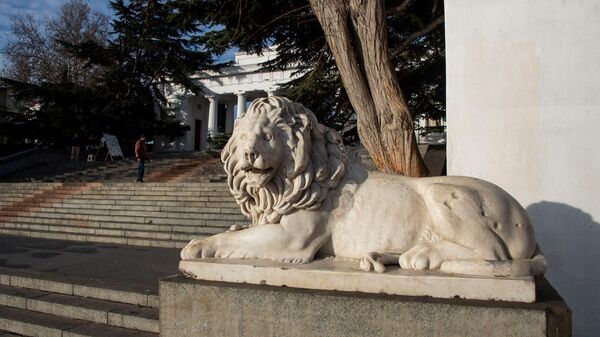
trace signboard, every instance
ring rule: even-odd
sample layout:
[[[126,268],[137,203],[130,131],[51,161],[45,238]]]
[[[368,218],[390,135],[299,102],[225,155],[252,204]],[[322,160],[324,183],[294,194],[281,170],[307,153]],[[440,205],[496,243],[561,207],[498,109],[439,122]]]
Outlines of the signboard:
[[[107,147],[109,155],[112,157],[123,157],[123,154],[118,142],[116,136],[104,133],[102,139],[105,143]]]

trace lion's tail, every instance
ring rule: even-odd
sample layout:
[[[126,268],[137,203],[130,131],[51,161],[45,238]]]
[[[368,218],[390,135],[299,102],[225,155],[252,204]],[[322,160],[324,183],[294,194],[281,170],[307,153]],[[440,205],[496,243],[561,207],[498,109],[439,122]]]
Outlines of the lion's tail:
[[[500,261],[480,260],[452,260],[444,262],[441,266],[439,270],[449,273],[465,274],[469,275],[480,276],[511,277],[534,276],[541,275],[547,270],[547,261],[545,257],[538,248],[534,256],[529,259],[520,259]]]

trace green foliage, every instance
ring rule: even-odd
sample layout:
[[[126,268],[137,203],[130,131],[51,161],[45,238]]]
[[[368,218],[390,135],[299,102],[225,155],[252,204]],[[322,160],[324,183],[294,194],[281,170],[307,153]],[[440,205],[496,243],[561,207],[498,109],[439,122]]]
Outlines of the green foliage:
[[[194,40],[218,55],[232,47],[246,52],[259,53],[269,46],[275,46],[279,57],[264,64],[265,69],[284,69],[296,66],[302,76],[286,86],[289,97],[304,104],[315,112],[321,122],[342,132],[346,141],[357,140],[355,114],[350,104],[322,30],[307,0],[244,1],[240,0],[173,0],[168,3],[176,9],[181,22],[199,27],[212,27],[210,32],[199,30]],[[445,68],[443,14],[443,2],[438,0],[416,1],[388,1],[388,31],[390,52],[393,56],[394,69],[412,114],[438,118],[445,115]]]
[[[96,142],[103,132],[110,132],[124,141],[133,140],[142,132],[150,136],[160,134],[171,136],[181,135],[187,129],[171,118],[161,86],[167,82],[197,91],[189,75],[199,70],[219,67],[212,60],[231,48],[258,53],[273,45],[279,56],[263,65],[267,69],[299,68],[300,78],[286,85],[290,99],[302,102],[316,114],[321,122],[342,132],[346,141],[357,141],[355,113],[350,104],[322,30],[307,0],[277,0],[271,1],[241,0],[116,0],[110,3],[115,12],[112,40],[101,42],[90,40],[79,43],[60,40],[61,49],[85,61],[82,67],[93,69],[93,78],[85,84],[77,83],[64,76],[57,80],[36,83],[10,82],[20,100],[27,103],[17,114],[12,111],[0,113],[0,133],[13,132],[16,138],[35,139],[46,144],[63,145],[75,140]],[[439,20],[443,14],[443,4],[440,0],[402,1],[390,0],[388,20],[389,46],[397,76],[412,113],[436,118],[445,115],[445,90],[444,29]],[[156,121],[156,115],[163,117],[161,121]]]
[[[208,139],[208,146],[210,151],[220,151],[224,148],[232,134],[228,133],[218,133],[213,136],[209,136]]]
[[[413,115],[422,115],[430,118],[437,119],[445,117],[445,33],[443,21],[439,19],[443,12],[443,2],[431,1],[417,1],[405,11],[397,12],[388,17],[388,26],[389,46],[393,59],[398,79]],[[408,39],[417,32],[427,31],[412,40]],[[434,21],[439,22],[434,29],[428,31]]]
[[[13,125],[18,125],[28,131],[20,136],[50,145],[60,146],[75,141],[95,143],[104,131],[115,135],[122,141],[135,140],[141,132],[150,136],[159,134],[173,137],[181,135],[188,129],[172,118],[168,112],[169,107],[161,89],[163,83],[169,82],[191,90],[196,90],[188,75],[200,69],[212,67],[212,57],[210,53],[201,50],[176,20],[172,7],[166,6],[164,1],[154,0],[111,1],[116,17],[113,23],[113,39],[107,43],[100,43],[90,40],[77,44],[59,41],[65,50],[79,59],[85,60],[88,67],[102,68],[88,85],[75,84],[64,77],[59,81],[34,84],[15,81],[9,81],[19,100],[32,103],[21,111],[8,117]],[[156,116],[161,116],[161,120],[156,120]]]

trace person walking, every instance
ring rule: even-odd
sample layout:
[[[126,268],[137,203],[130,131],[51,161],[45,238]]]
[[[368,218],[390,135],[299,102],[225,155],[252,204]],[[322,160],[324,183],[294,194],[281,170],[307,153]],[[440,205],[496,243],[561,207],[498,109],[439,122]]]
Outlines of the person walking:
[[[146,140],[145,135],[142,134],[139,140],[135,144],[135,158],[137,159],[138,165],[136,183],[143,183],[143,180],[145,168],[145,161],[151,162],[150,161],[145,142]]]

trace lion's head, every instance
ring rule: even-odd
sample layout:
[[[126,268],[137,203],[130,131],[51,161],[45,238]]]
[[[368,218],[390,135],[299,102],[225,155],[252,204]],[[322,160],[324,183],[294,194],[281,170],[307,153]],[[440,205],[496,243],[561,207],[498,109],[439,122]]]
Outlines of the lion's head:
[[[334,131],[318,123],[314,114],[302,105],[281,97],[269,97],[255,100],[245,114],[237,120],[233,133],[221,155],[228,178],[228,186],[244,214],[252,219],[252,225],[280,222],[281,216],[302,209],[315,210],[319,208],[330,190],[336,187],[345,170],[345,153],[341,137]]]

